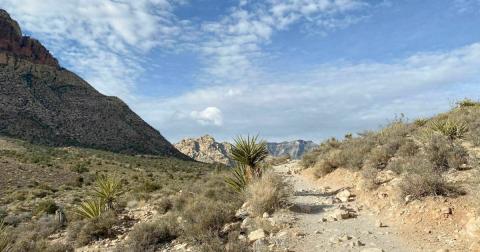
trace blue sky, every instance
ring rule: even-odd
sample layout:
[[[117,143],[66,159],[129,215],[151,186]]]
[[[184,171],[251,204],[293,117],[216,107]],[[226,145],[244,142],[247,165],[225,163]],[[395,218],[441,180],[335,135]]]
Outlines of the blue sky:
[[[8,11],[21,24],[24,33],[40,39],[60,61],[62,65],[77,73],[104,94],[119,96],[134,110],[172,142],[209,133],[220,140],[228,140],[239,134],[258,134],[271,141],[302,139],[318,141],[331,136],[342,137],[345,133],[377,128],[401,113],[412,119],[431,115],[449,109],[456,100],[466,97],[480,100],[480,0],[381,0],[373,1],[351,0],[215,0],[43,0],[0,0],[0,6]]]

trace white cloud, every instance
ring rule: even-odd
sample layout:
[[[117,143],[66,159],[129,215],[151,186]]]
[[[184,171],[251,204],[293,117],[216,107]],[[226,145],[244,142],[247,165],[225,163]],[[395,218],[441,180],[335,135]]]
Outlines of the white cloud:
[[[323,32],[345,27],[361,21],[362,17],[347,16],[349,12],[361,9],[367,5],[363,1],[357,0],[267,0],[262,2],[252,1],[243,1],[220,21],[203,24],[201,29],[208,35],[198,50],[205,56],[206,64],[206,82],[212,82],[212,76],[217,84],[221,83],[238,82],[245,80],[249,81],[262,75],[261,65],[257,63],[267,57],[261,48],[270,42],[272,35],[276,32],[286,29],[291,25],[303,20],[311,30],[318,29],[314,32]]]
[[[208,107],[201,111],[192,111],[190,114],[191,118],[192,118],[198,122],[203,125],[212,125],[219,126],[223,125],[223,121],[222,114],[221,110],[216,107]]]
[[[133,98],[132,95],[137,77],[143,72],[142,55],[153,47],[172,47],[173,41],[181,38],[185,23],[178,21],[172,13],[174,7],[181,1],[169,0],[71,0],[67,1],[47,0],[42,1],[32,0],[0,0],[0,5],[10,13],[20,24],[23,29],[28,31],[41,40],[61,61],[83,77],[103,93],[110,95],[116,95],[126,99]]]
[[[187,136],[195,136],[208,132],[223,140],[239,134],[259,134],[272,140],[303,138],[318,140],[331,136],[339,136],[347,132],[358,132],[364,129],[377,127],[379,123],[404,112],[410,118],[430,115],[445,110],[457,99],[463,98],[467,95],[478,94],[480,77],[480,43],[450,51],[417,54],[390,64],[368,63],[361,64],[321,65],[304,72],[289,75],[273,73],[254,84],[228,85],[220,85],[197,89],[185,94],[160,101],[146,101],[139,103],[137,109],[149,121],[162,127],[162,131],[174,140]],[[199,128],[191,123],[191,118],[177,116],[207,105],[222,111],[223,126]],[[160,110],[148,110],[153,107],[163,108]]]

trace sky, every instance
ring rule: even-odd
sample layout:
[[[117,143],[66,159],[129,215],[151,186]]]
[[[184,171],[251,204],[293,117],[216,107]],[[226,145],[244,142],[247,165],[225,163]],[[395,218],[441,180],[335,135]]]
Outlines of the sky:
[[[250,0],[0,0],[0,7],[8,11],[20,24],[24,33],[40,40],[65,67],[78,74],[105,95],[120,97],[137,113],[173,143],[185,138],[210,134],[223,142],[239,135],[256,134],[269,141],[304,139],[318,142],[329,137],[341,137],[345,134],[377,129],[402,114],[411,120],[432,115],[450,109],[457,100],[464,98],[480,99],[480,0]]]

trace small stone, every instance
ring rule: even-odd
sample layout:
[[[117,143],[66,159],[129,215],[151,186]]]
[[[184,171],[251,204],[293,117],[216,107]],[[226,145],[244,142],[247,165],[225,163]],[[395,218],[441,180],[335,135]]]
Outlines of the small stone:
[[[321,234],[323,233],[319,230],[317,230],[313,233],[317,234]]]
[[[342,241],[342,242],[347,241],[352,239],[352,237],[347,235],[344,235],[338,238],[338,239]]]
[[[340,209],[336,209],[330,214],[330,218],[331,217],[338,220],[343,219],[347,219],[352,217],[350,213],[346,210]]]
[[[452,214],[452,209],[449,207],[444,207],[441,209],[441,213],[445,215],[449,215]]]
[[[381,228],[381,227],[385,227],[385,225],[379,220],[378,219],[375,223],[375,226]]]
[[[351,195],[351,192],[349,190],[345,189],[346,190],[343,190],[336,194],[336,198],[337,198],[342,202],[348,202]]]
[[[327,222],[328,221],[327,218],[323,218],[322,217],[321,222]]]
[[[266,234],[265,236],[265,231],[262,229],[258,229],[254,231],[249,234],[248,237],[249,242],[253,242],[257,240],[265,238]]]
[[[334,236],[335,237],[332,237],[329,239],[330,243],[337,244],[341,242],[341,241],[338,237]]]
[[[268,212],[264,212],[262,216],[264,218],[269,218],[270,216]]]

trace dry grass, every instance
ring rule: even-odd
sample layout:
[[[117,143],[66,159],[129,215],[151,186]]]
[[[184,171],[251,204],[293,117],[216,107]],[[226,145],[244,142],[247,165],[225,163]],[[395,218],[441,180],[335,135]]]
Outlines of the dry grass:
[[[266,212],[270,213],[277,209],[281,208],[283,206],[287,203],[290,192],[288,187],[281,177],[271,172],[264,174],[264,176],[248,186],[246,192],[246,199],[249,204],[252,216],[259,216]]]
[[[170,215],[153,222],[147,223],[142,223],[135,226],[133,230],[129,233],[129,237],[127,243],[127,248],[123,248],[124,251],[156,251],[161,248],[161,246],[170,241],[174,239],[178,236],[179,229],[178,228],[179,224],[173,216]]]

